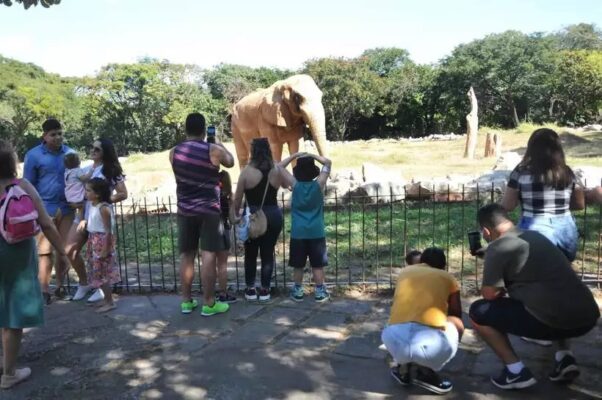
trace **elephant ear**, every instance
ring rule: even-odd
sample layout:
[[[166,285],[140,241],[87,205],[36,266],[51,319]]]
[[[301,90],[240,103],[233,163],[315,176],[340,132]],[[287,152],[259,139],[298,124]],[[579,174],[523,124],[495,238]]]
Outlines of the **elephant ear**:
[[[266,93],[261,104],[261,113],[264,120],[272,125],[284,128],[291,128],[294,124],[294,117],[289,107],[291,94],[291,89],[283,85],[279,86],[275,86],[273,90]]]

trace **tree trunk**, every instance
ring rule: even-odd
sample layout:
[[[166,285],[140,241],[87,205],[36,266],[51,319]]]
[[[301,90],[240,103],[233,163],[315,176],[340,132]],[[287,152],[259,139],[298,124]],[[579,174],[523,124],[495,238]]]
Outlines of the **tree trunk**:
[[[501,156],[502,150],[502,138],[500,133],[495,133],[494,135],[495,151],[495,157],[498,158]]]
[[[495,138],[498,135],[491,132],[487,132],[485,147],[484,157],[490,157],[494,156],[495,152]]]
[[[467,94],[470,100],[471,105],[471,109],[470,113],[466,115],[467,125],[467,135],[464,156],[464,158],[473,159],[475,150],[477,144],[478,124],[478,106],[477,99],[472,86],[471,86]]]

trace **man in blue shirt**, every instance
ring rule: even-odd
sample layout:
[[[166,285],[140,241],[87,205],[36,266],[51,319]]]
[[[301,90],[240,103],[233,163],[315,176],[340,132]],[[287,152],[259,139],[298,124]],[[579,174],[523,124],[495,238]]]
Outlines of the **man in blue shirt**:
[[[48,119],[42,124],[43,134],[41,144],[29,150],[25,155],[24,168],[24,178],[31,182],[38,192],[47,211],[55,223],[61,237],[65,240],[73,221],[74,213],[65,200],[64,165],[64,154],[74,151],[63,143],[63,131],[60,122],[55,119]],[[39,278],[44,298],[48,305],[51,301],[49,290],[49,283],[51,279],[53,247],[41,231],[37,239],[39,259]],[[62,287],[64,275],[68,267],[68,261],[65,257],[61,257],[57,255],[55,268],[57,289],[54,294],[58,297],[64,297],[67,291]]]

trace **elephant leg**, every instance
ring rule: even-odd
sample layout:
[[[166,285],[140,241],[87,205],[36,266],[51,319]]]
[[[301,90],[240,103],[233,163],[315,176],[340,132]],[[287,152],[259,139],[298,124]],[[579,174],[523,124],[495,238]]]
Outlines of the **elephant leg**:
[[[241,170],[248,164],[249,154],[249,149],[244,141],[242,137],[237,140],[234,141],[235,147],[236,152],[239,163],[239,167]]]
[[[290,155],[297,153],[299,150],[299,141],[300,140],[297,139],[287,142],[288,148]],[[296,164],[296,159],[292,161],[292,166],[294,167]]]
[[[283,143],[279,142],[270,141],[269,143],[273,158],[275,162],[280,162],[282,158],[282,153]]]

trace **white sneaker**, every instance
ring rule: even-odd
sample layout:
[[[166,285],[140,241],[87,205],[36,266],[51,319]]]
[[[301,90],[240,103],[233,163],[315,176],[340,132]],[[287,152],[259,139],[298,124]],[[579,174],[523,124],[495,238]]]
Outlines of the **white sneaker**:
[[[91,286],[87,285],[81,286],[83,285],[79,285],[77,290],[75,294],[72,299],[72,300],[77,301],[82,300],[92,288]]]
[[[31,369],[27,367],[19,369],[15,369],[15,374],[11,376],[6,374],[2,375],[0,383],[0,388],[4,389],[8,389],[17,384],[25,380],[30,377],[31,373]]]
[[[548,347],[552,345],[553,343],[552,341],[546,340],[542,340],[534,339],[526,337],[521,337],[521,339],[527,342],[536,344],[541,346]]]
[[[90,303],[92,303],[100,301],[104,299],[104,294],[101,288],[99,288],[88,298],[87,302]]]

